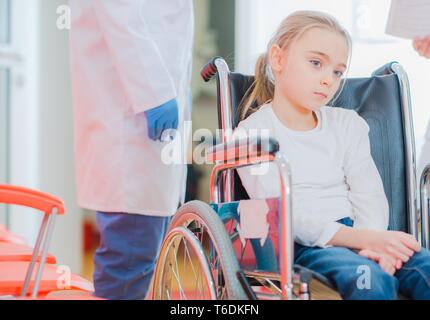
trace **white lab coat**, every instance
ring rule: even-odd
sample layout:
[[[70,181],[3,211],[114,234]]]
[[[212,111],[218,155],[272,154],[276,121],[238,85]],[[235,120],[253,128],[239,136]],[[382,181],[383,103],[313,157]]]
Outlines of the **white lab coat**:
[[[130,213],[154,216],[172,216],[180,203],[184,202],[186,179],[186,162],[182,159],[175,164],[162,162],[161,156],[163,148],[170,143],[149,140],[146,117],[142,112],[158,106],[176,97],[179,105],[179,135],[174,142],[176,150],[184,152],[188,149],[190,130],[185,130],[184,122],[191,120],[191,107],[189,103],[194,21],[192,0],[69,0],[73,26],[70,34],[71,62],[74,105],[75,153],[78,198],[79,206],[97,211]]]

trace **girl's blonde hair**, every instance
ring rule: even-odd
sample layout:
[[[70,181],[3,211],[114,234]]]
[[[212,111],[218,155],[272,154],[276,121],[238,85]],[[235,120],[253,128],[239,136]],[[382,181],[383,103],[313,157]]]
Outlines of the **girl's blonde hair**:
[[[316,11],[297,11],[286,17],[282,22],[275,34],[270,41],[267,48],[267,52],[262,54],[257,60],[255,72],[255,79],[252,85],[246,94],[238,110],[240,120],[244,119],[257,110],[264,104],[273,99],[275,87],[275,80],[271,69],[269,63],[267,54],[272,46],[277,44],[282,49],[286,48],[295,40],[312,28],[323,28],[335,31],[344,36],[348,44],[350,53],[352,44],[351,38],[347,30],[342,27],[335,18],[328,14]]]

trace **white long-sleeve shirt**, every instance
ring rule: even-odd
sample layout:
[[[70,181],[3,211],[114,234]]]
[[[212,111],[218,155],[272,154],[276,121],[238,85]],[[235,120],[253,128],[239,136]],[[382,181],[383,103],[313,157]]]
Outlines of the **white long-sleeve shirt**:
[[[294,131],[285,126],[275,114],[270,103],[266,104],[239,124],[235,134],[239,132],[251,135],[264,130],[279,142],[280,149],[287,157],[291,165],[293,188],[293,222],[295,241],[307,246],[329,247],[328,243],[333,237],[342,225],[337,220],[348,217],[354,220],[354,228],[381,230],[388,230],[389,209],[381,178],[370,153],[369,128],[365,120],[352,110],[324,106],[316,112],[319,124],[313,129],[308,131]],[[238,172],[243,184],[252,200],[279,197],[280,191],[278,169],[273,162],[250,167],[239,168]]]

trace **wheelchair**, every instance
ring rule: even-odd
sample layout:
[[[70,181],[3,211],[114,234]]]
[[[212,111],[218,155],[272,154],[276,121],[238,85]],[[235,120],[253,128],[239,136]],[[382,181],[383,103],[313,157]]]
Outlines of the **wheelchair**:
[[[253,84],[254,77],[231,72],[225,60],[215,56],[201,71],[202,79],[207,82],[215,77],[217,86],[218,123],[222,133],[222,143],[206,150],[206,160],[215,162],[210,181],[210,203],[191,201],[181,206],[173,218],[160,252],[154,273],[152,292],[152,298],[156,300],[194,300],[198,299],[215,300],[257,299],[292,300],[318,300],[341,299],[334,284],[325,277],[294,263],[294,237],[292,222],[292,205],[293,197],[291,169],[287,155],[280,153],[278,141],[270,139],[264,143],[261,139],[233,139],[231,132],[239,123],[238,107]],[[366,120],[370,128],[371,153],[382,179],[389,206],[389,229],[408,232],[417,238],[423,247],[429,247],[429,221],[428,212],[430,188],[430,165],[425,169],[420,181],[420,193],[417,187],[414,134],[408,76],[399,63],[391,62],[378,69],[369,78],[348,78],[344,80],[343,90],[329,105],[333,107],[341,107],[355,110]],[[263,246],[258,239],[241,239],[238,227],[241,221],[238,211],[241,202],[250,200],[236,171],[240,167],[255,165],[272,161],[278,166],[281,197],[274,199],[259,199],[266,202],[275,224]],[[420,206],[418,200],[419,194],[421,198]]]

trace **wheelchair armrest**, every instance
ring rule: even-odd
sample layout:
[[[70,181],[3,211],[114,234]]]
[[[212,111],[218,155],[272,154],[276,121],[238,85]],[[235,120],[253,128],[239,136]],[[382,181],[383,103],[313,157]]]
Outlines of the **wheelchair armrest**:
[[[273,161],[278,166],[280,189],[281,193],[279,198],[280,234],[279,249],[282,297],[284,299],[292,299],[293,295],[293,282],[292,278],[293,272],[294,250],[293,218],[292,195],[292,178],[291,167],[285,155],[279,151],[279,143],[274,139],[261,139],[261,137],[255,136],[232,141],[225,144],[221,144],[209,149],[206,154],[206,160],[217,161],[213,169],[210,180],[210,199],[211,203],[219,203],[223,202],[219,186],[220,178],[221,174],[227,170],[236,169],[240,167],[254,165],[258,163]]]
[[[53,196],[37,191],[21,187],[8,185],[0,185],[0,203],[15,205],[19,205],[29,207],[43,212],[49,215],[55,207],[57,210],[57,214],[62,214],[65,212],[64,208],[64,204],[62,200]]]
[[[272,138],[267,139],[263,139],[260,137],[257,136],[253,137],[247,137],[240,139],[236,139],[230,142],[223,144],[219,144],[206,150],[206,161],[211,163],[216,162],[232,162],[260,157],[274,156],[279,150],[279,144],[277,140]]]

